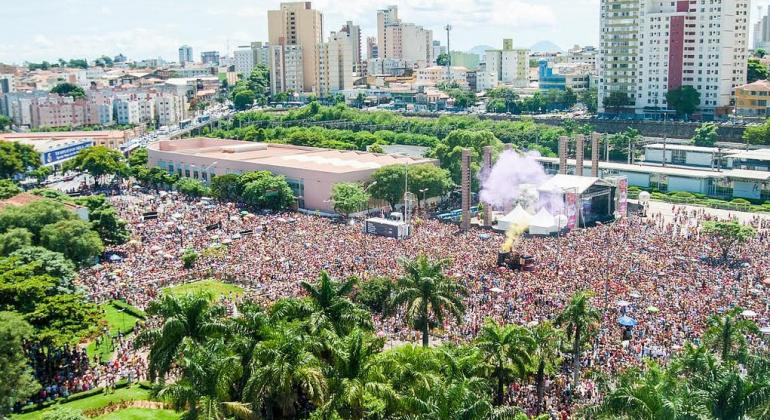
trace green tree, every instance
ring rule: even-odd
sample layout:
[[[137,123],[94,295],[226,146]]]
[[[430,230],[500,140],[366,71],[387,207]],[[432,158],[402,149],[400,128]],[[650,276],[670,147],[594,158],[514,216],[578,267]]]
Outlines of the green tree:
[[[454,107],[460,109],[466,109],[476,104],[476,97],[475,93],[469,90],[456,88],[458,89],[451,89],[446,92],[454,101]]]
[[[146,148],[138,148],[131,153],[128,158],[128,164],[132,169],[142,167],[146,167],[148,163],[148,152]]]
[[[718,126],[713,123],[705,123],[695,130],[695,134],[692,140],[694,145],[698,146],[707,147],[713,147],[718,139],[718,132],[717,134]]]
[[[0,115],[0,132],[4,131],[12,126],[13,122],[10,118],[4,115]]]
[[[332,190],[331,198],[333,205],[335,211],[341,214],[346,218],[352,213],[362,210],[369,201],[370,197],[367,191],[359,183],[338,183],[333,185]]]
[[[81,87],[71,83],[66,82],[58,84],[51,89],[51,93],[58,94],[62,96],[70,96],[76,99],[85,97],[85,91]]]
[[[634,103],[633,99],[626,93],[621,92],[617,91],[612,91],[608,96],[604,98],[603,103],[604,107],[609,110],[614,110],[615,112],[619,112],[623,108],[631,107]]]
[[[248,90],[242,90],[235,94],[233,102],[236,110],[245,110],[249,109],[253,106],[255,99],[255,95],[253,91],[246,89]]]
[[[373,197],[388,202],[392,208],[400,201],[404,200],[405,186],[405,176],[407,169],[405,165],[388,165],[375,170],[371,177],[372,181],[369,190]]]
[[[757,58],[749,58],[747,64],[747,82],[752,83],[759,80],[766,80],[770,71],[767,65],[763,63]]]
[[[102,146],[94,146],[82,150],[68,163],[71,167],[87,172],[94,177],[97,186],[100,178],[105,175],[117,175],[126,172],[126,166],[123,160],[122,154],[118,151]]]
[[[518,113],[518,106],[517,102],[520,96],[513,90],[505,87],[497,87],[487,91],[486,96],[492,99],[488,107],[488,111],[493,112],[503,112]]]
[[[97,232],[104,243],[111,245],[118,245],[126,243],[130,238],[130,233],[127,226],[127,222],[120,217],[114,207],[110,205],[98,208],[89,212],[89,219],[92,226],[93,230]]]
[[[33,334],[32,326],[23,319],[17,312],[0,312],[0,368],[4,374],[0,376],[0,416],[8,416],[15,405],[24,401],[40,388],[25,357],[25,343],[31,339]]]
[[[452,180],[455,184],[459,185],[461,181],[461,155],[463,147],[471,149],[471,173],[478,173],[480,166],[480,162],[484,146],[492,146],[496,149],[500,149],[502,144],[491,131],[485,130],[453,130],[447,136],[443,142],[439,142],[431,152],[431,155],[439,160],[442,168],[446,169],[451,173]],[[476,177],[472,177],[472,186],[476,191],[478,188],[478,181]]]
[[[601,314],[592,305],[590,300],[593,295],[589,292],[582,291],[573,295],[567,305],[555,319],[555,325],[565,327],[567,338],[572,340],[572,364],[573,362],[572,371],[573,376],[572,385],[573,389],[577,388],[580,375],[580,357],[582,346],[596,330],[601,319]]]
[[[694,113],[697,109],[700,102],[700,93],[693,86],[685,85],[678,88],[673,89],[667,92],[666,96],[666,100],[669,108],[674,110],[679,117],[685,117]]]
[[[219,175],[212,178],[211,185],[211,190],[212,196],[222,201],[238,202],[241,197],[241,187],[239,183],[239,176],[236,174],[227,174],[225,175]]]
[[[252,374],[247,383],[245,393],[249,402],[256,408],[261,408],[267,418],[302,418],[307,414],[308,406],[302,402],[306,401],[316,406],[324,404],[328,396],[328,383],[323,371],[323,363],[311,352],[314,341],[311,337],[303,334],[295,328],[285,326],[276,330],[272,338],[260,343],[257,347],[252,365]]]
[[[198,253],[194,249],[190,248],[186,248],[184,252],[181,257],[183,264],[184,268],[189,270],[193,268],[198,257]]]
[[[41,166],[31,171],[29,171],[28,175],[36,179],[39,184],[46,180],[53,172],[51,168],[47,166]]]
[[[66,258],[62,253],[51,251],[45,248],[37,246],[28,246],[17,250],[9,255],[13,258],[17,260],[17,265],[28,265],[36,275],[46,275],[55,281],[55,286],[59,293],[74,293],[75,289],[73,282],[76,276],[76,268],[72,261]]]
[[[422,333],[422,345],[426,348],[429,344],[429,335],[431,328],[441,325],[449,314],[461,323],[465,308],[462,300],[467,294],[466,289],[455,280],[446,276],[443,271],[447,264],[448,260],[430,260],[426,255],[420,255],[415,259],[401,261],[405,274],[396,284],[390,304],[391,311],[404,305],[404,312],[405,318],[411,327]]]
[[[51,410],[44,412],[42,416],[42,420],[87,420],[87,417],[84,416],[80,410],[74,409],[59,405],[55,405]]]
[[[243,373],[239,358],[226,347],[224,341],[219,339],[203,345],[193,342],[184,342],[182,352],[184,356],[179,360],[180,378],[171,384],[166,384],[160,388],[157,394],[159,398],[169,400],[177,411],[186,410],[184,418],[197,419],[224,420],[234,417],[244,419],[253,418],[253,413],[249,404],[235,401],[232,397],[232,385],[240,380]]]
[[[587,108],[588,112],[592,113],[596,113],[598,109],[598,90],[595,88],[590,88],[583,91],[579,94],[579,102],[583,104]]]
[[[449,54],[445,53],[440,53],[436,58],[436,64],[439,66],[446,66],[450,63],[450,58]]]
[[[485,360],[489,367],[489,374],[495,383],[495,405],[502,405],[505,397],[505,389],[517,378],[523,378],[531,361],[530,353],[534,350],[535,343],[530,333],[526,328],[514,325],[502,326],[488,319],[483,326],[477,337],[476,344],[481,350]]]
[[[14,142],[6,142],[4,141],[0,143],[0,178],[11,178],[17,175],[25,173],[38,167],[41,165],[39,155],[31,146]]]
[[[409,191],[413,193],[420,199],[435,197],[443,195],[453,187],[450,174],[447,170],[431,164],[421,164],[419,165],[410,166],[408,174],[409,178]]]
[[[4,200],[12,197],[22,192],[21,188],[17,184],[12,181],[8,179],[0,179],[0,200]]]
[[[30,231],[24,228],[13,228],[0,235],[0,256],[7,256],[20,249],[32,245],[34,239]]]
[[[54,348],[60,348],[66,346],[72,346],[93,335],[97,330],[102,313],[96,304],[85,302],[82,296],[75,294],[58,294],[44,298],[36,304],[33,311],[25,315],[26,319],[36,330],[34,340],[45,347]]]
[[[148,377],[153,381],[157,378],[163,380],[172,367],[173,362],[183,353],[183,342],[190,341],[200,344],[205,343],[207,339],[223,335],[226,331],[226,325],[223,321],[224,313],[224,308],[213,304],[211,296],[206,294],[190,294],[179,297],[169,294],[163,294],[160,298],[150,303],[146,312],[150,316],[156,316],[161,319],[161,323],[158,327],[145,329],[140,333],[135,342],[138,347],[149,346],[150,350],[148,358]]]
[[[753,321],[743,318],[741,314],[742,309],[737,307],[722,315],[712,315],[707,321],[707,328],[703,337],[703,341],[707,347],[717,352],[722,360],[727,361],[734,359],[741,361],[745,361],[748,351],[748,334],[759,334],[759,330],[757,326]]]
[[[292,191],[284,176],[274,175],[267,171],[257,171],[242,175],[239,180],[242,187],[242,199],[245,203],[255,207],[273,210],[281,210],[287,208],[293,204],[295,199]]]
[[[747,126],[744,131],[743,135],[743,139],[749,144],[758,145],[770,145],[770,118],[766,122],[760,125],[755,125]]]
[[[361,282],[359,285],[354,297],[355,302],[365,306],[375,313],[381,313],[385,310],[385,306],[389,299],[395,283],[390,279],[385,277],[376,277]]]
[[[180,178],[175,184],[175,188],[182,194],[189,197],[194,198],[198,198],[204,196],[208,194],[208,189],[201,181],[191,178]]]
[[[40,232],[40,244],[49,250],[61,253],[74,262],[82,267],[102,253],[104,247],[103,243],[98,234],[92,230],[89,223],[78,220],[63,220],[53,224],[47,225],[42,228]]]
[[[535,344],[533,349],[530,354],[535,376],[535,385],[537,397],[537,403],[536,407],[539,413],[546,409],[543,405],[545,388],[545,383],[546,375],[550,375],[556,373],[559,368],[561,362],[560,351],[559,351],[563,337],[563,332],[559,329],[554,327],[550,321],[545,321],[540,323],[531,329],[531,334]]]
[[[732,249],[737,246],[746,242],[756,236],[756,232],[752,227],[744,225],[738,222],[712,221],[703,222],[702,229],[702,233],[716,242],[721,251],[722,261],[726,263],[729,259],[729,255]]]
[[[49,199],[43,199],[23,206],[9,206],[0,211],[0,232],[4,232],[13,228],[24,228],[32,233],[35,243],[39,243],[41,230],[47,225],[54,224],[61,221],[72,220],[77,218],[76,214],[60,203]]]

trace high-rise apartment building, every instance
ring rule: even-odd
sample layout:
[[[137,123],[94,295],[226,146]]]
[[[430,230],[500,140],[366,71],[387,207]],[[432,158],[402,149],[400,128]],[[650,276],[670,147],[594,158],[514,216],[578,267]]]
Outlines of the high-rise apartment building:
[[[279,44],[269,46],[270,87],[273,94],[291,91],[296,93],[305,92],[304,81],[304,71],[303,48],[296,45],[283,45]]]
[[[183,66],[187,63],[194,63],[193,54],[193,50],[191,46],[187,45],[184,45],[179,48],[178,52],[179,56],[179,64]]]
[[[289,2],[280,4],[280,10],[268,10],[268,27],[269,43],[271,50],[271,80],[278,79],[282,81],[274,85],[278,87],[284,85],[283,81],[291,80],[301,77],[302,81],[300,85],[303,92],[318,92],[316,76],[318,72],[319,59],[317,55],[317,46],[323,42],[323,17],[320,11],[312,9],[311,2]],[[278,57],[282,60],[288,57],[301,59],[301,72],[297,73],[299,69],[284,63],[278,63],[277,67],[272,65]],[[294,71],[291,75],[281,72]],[[293,83],[294,87],[299,84]],[[273,93],[284,91],[280,90]]]
[[[327,43],[323,43],[318,46],[319,67],[318,83],[320,87],[319,91],[319,95],[323,97],[344,90],[349,90],[353,88],[352,65],[353,67],[353,41],[348,34],[340,32],[332,32]]]
[[[352,54],[353,66],[352,71],[360,74],[362,59],[362,48],[361,31],[359,25],[354,25],[352,21],[348,21],[343,26],[339,32],[344,33],[351,39],[352,47]]]
[[[638,114],[663,112],[668,109],[666,95],[669,91],[685,86],[691,86],[700,93],[699,111],[708,115],[724,113],[733,101],[735,87],[746,83],[749,0],[681,0],[664,2],[649,0],[601,0],[601,33],[599,95],[599,111],[605,112],[604,100],[615,93],[615,100],[627,96],[627,110]]]
[[[367,60],[379,58],[378,50],[378,46],[377,39],[374,37],[367,37]]]
[[[219,66],[220,62],[220,55],[218,51],[206,51],[201,53],[201,62],[204,64]]]
[[[245,77],[249,76],[254,68],[254,52],[250,45],[248,46],[240,46],[233,52],[233,63],[236,73]]]
[[[766,14],[760,17],[759,21],[755,23],[754,28],[752,45],[755,50],[761,48],[766,50],[770,49],[770,6],[768,6]],[[760,13],[761,15],[761,8]]]
[[[523,48],[514,48],[512,39],[503,39],[503,48],[499,50],[485,50],[485,75],[482,76],[487,84],[494,85],[501,84],[519,88],[523,88],[529,86],[529,63],[530,53],[529,49]]]
[[[398,17],[398,6],[388,6],[388,8],[377,11],[378,39],[378,58],[403,60],[415,68],[420,68],[430,66],[434,60],[433,53],[433,32],[412,23],[404,23]]]

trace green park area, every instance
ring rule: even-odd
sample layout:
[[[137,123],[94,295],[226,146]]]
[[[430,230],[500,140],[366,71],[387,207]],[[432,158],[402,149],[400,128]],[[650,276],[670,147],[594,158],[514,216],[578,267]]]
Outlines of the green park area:
[[[43,409],[11,417],[16,420],[25,420],[42,419],[48,413],[60,409],[67,409],[82,412],[87,416],[89,412],[102,409],[114,404],[119,404],[126,401],[151,401],[150,391],[138,385],[129,387],[119,388],[112,393],[106,394],[98,389],[94,395],[51,406]],[[140,408],[123,408],[95,418],[100,419],[178,419],[180,415],[171,410]]]
[[[114,349],[113,343],[110,337],[115,337],[120,333],[125,335],[131,332],[135,327],[137,322],[141,320],[144,315],[142,311],[132,306],[119,301],[112,301],[112,302],[100,305],[99,308],[104,311],[104,318],[108,331],[104,333],[97,339],[89,343],[87,347],[87,353],[92,360],[97,353],[102,361],[107,361],[111,359]]]
[[[210,295],[214,298],[236,296],[242,296],[244,292],[242,288],[234,285],[228,284],[219,281],[208,279],[210,280],[202,280],[170,287],[162,289],[164,293],[179,297],[189,294],[196,294],[201,293]]]

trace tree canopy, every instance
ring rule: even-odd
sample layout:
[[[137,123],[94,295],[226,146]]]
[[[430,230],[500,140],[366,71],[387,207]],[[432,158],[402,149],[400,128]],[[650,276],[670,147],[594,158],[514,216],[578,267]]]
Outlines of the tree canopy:
[[[352,213],[363,210],[369,201],[370,196],[364,189],[362,185],[357,183],[338,183],[333,185],[332,189],[331,198],[333,205],[335,211],[347,217]]]
[[[754,82],[758,80],[763,80],[767,79],[770,72],[767,65],[763,63],[757,58],[749,58],[747,64],[747,82],[750,83]]]
[[[694,145],[698,146],[707,147],[713,147],[718,139],[718,126],[713,123],[704,123],[699,127],[695,130],[695,134],[692,140]]]
[[[693,86],[685,85],[678,88],[670,90],[666,95],[666,100],[669,108],[674,110],[679,117],[685,117],[692,114],[697,110],[700,103],[700,93]]]
[[[56,85],[51,89],[51,93],[58,94],[62,96],[70,96],[76,99],[85,97],[85,91],[81,87],[71,83],[65,82]]]

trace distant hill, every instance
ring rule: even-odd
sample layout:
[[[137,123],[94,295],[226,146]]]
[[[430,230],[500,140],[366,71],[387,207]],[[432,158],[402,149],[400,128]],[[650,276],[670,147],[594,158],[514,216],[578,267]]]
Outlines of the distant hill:
[[[536,43],[530,47],[531,52],[536,53],[550,52],[552,53],[559,52],[563,51],[559,46],[554,43],[550,41],[545,40]]]
[[[486,45],[480,45],[472,48],[467,52],[479,55],[484,55],[486,50],[490,50],[495,49],[494,47]]]

